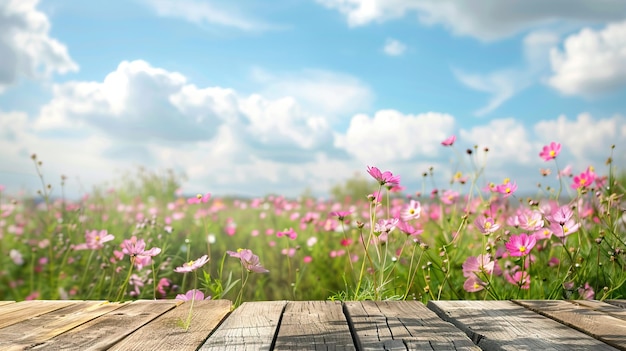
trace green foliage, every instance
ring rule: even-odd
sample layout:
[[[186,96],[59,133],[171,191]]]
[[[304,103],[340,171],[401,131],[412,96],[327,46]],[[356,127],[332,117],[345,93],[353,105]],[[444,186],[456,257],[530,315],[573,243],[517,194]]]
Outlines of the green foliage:
[[[377,189],[377,183],[370,178],[365,177],[359,173],[355,173],[352,177],[347,179],[343,184],[337,184],[332,187],[330,191],[334,200],[341,202],[351,203],[364,200],[367,195],[373,192],[373,190]]]

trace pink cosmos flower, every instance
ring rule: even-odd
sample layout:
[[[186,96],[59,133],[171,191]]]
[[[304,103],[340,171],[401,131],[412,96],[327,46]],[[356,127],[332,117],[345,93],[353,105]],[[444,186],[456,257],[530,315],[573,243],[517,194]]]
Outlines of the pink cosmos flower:
[[[338,220],[342,221],[351,214],[351,211],[334,211],[330,212],[330,215],[338,218]]]
[[[542,213],[538,211],[526,209],[519,214],[518,217],[519,224],[521,228],[529,231],[533,231],[533,232],[538,230],[544,226],[544,222]]]
[[[161,248],[152,248],[149,250],[145,250],[146,245],[144,239],[138,239],[134,236],[130,239],[124,240],[122,244],[121,243],[122,252],[127,255],[141,259],[147,257],[151,257],[155,256],[161,252]]]
[[[472,275],[473,276],[468,277],[463,286],[464,290],[468,292],[477,292],[483,290],[486,283],[484,282],[476,276]]]
[[[381,172],[377,167],[373,167],[367,166],[367,172],[382,186],[388,185],[391,186],[395,186],[399,185],[400,180],[400,176],[395,176],[389,171]]]
[[[579,296],[583,299],[588,300],[593,300],[595,296],[595,293],[593,289],[589,284],[587,281],[584,286],[578,289]]]
[[[178,294],[175,299],[178,300],[185,301],[189,301],[196,300],[194,301],[205,300],[210,300],[212,296],[207,296],[206,299],[203,292],[197,289],[193,289],[188,291],[184,294]]]
[[[543,147],[543,149],[539,154],[540,157],[544,159],[544,161],[548,161],[556,158],[560,152],[561,148],[561,143],[551,142],[550,144]]]
[[[409,204],[407,204],[401,213],[401,219],[406,222],[415,219],[419,218],[421,213],[421,205],[419,201],[411,200],[410,200]]]
[[[487,235],[496,232],[500,227],[500,225],[496,223],[494,219],[490,217],[485,217],[481,215],[482,216],[478,216],[474,222],[475,226],[478,228],[481,233]]]
[[[86,231],[85,236],[86,242],[75,246],[74,249],[79,250],[89,249],[94,250],[100,249],[104,247],[103,243],[114,240],[114,235],[108,234],[107,230],[102,230],[100,231],[94,230],[90,231]]]
[[[423,229],[414,227],[408,223],[407,222],[399,221],[397,224],[397,228],[408,236],[415,236],[420,235],[423,231]]]
[[[570,165],[568,165],[560,171],[557,175],[557,178],[564,177],[569,177],[572,175],[571,170],[572,170],[572,166]]]
[[[228,251],[226,252],[232,257],[239,258],[243,267],[247,270],[251,272],[260,273],[266,273],[270,271],[260,265],[258,256],[253,254],[251,250],[247,249],[238,249],[238,252]]]
[[[456,139],[456,136],[454,135],[452,135],[441,142],[442,145],[445,146],[452,146],[454,143]]]
[[[572,234],[579,230],[580,224],[576,222],[573,218],[571,218],[562,224],[558,223],[551,223],[550,229],[555,236],[562,238]]]
[[[491,274],[494,270],[495,265],[495,261],[490,260],[492,255],[488,254],[481,255],[468,257],[464,263],[462,264],[463,276],[467,278],[474,276],[479,273]]]
[[[174,269],[175,272],[180,273],[185,273],[194,271],[199,268],[206,264],[209,260],[208,256],[207,255],[203,255],[203,256],[194,261],[194,260],[185,263],[181,266]]]
[[[204,195],[199,194],[194,197],[190,198],[187,199],[187,203],[190,204],[194,204],[207,203],[211,197],[211,193],[207,193]]]
[[[379,233],[388,233],[394,230],[399,221],[399,219],[395,218],[391,218],[393,219],[381,219],[376,223],[374,228],[374,232]]]
[[[556,210],[546,217],[551,223],[557,223],[561,225],[565,224],[567,221],[571,219],[573,215],[573,211],[569,205],[564,205],[556,209]]]
[[[165,289],[170,287],[171,285],[171,283],[169,279],[165,278],[161,278],[158,283],[157,286],[157,292],[158,290],[160,296],[164,298],[166,297],[167,293]]]
[[[496,185],[495,191],[504,195],[504,198],[506,198],[513,194],[517,189],[518,188],[515,182],[511,183],[508,177],[503,181],[503,183],[497,186]]]
[[[446,190],[442,193],[441,197],[441,201],[445,204],[447,205],[451,205],[455,203],[459,196],[459,193],[453,190]]]
[[[510,239],[505,245],[511,256],[525,256],[529,254],[531,249],[535,246],[536,242],[536,238],[532,235],[528,235],[523,233],[519,235],[513,235]]]
[[[596,177],[592,167],[589,167],[589,168],[577,176],[574,176],[573,181],[573,185],[572,183],[571,188],[576,189],[588,187],[590,187],[594,181]]]
[[[527,271],[516,271],[515,273],[511,274],[506,274],[505,276],[508,282],[518,286],[522,288],[520,289],[529,289],[530,287],[530,276]]]
[[[292,227],[287,230],[286,228],[284,231],[278,231],[276,234],[277,237],[287,236],[289,238],[293,240],[294,240],[297,238],[297,234]]]

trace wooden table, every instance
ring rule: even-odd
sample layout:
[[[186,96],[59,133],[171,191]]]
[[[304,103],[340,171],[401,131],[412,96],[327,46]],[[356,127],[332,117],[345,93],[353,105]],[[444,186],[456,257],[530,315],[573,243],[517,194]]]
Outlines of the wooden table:
[[[413,301],[354,302],[298,301],[247,302],[231,312],[231,302],[225,300],[195,301],[191,327],[186,332],[176,322],[186,318],[190,302],[171,300],[141,300],[127,303],[112,303],[100,301],[28,301],[20,302],[0,301],[0,350],[482,350],[626,350],[626,300],[606,301],[431,301],[426,305]]]

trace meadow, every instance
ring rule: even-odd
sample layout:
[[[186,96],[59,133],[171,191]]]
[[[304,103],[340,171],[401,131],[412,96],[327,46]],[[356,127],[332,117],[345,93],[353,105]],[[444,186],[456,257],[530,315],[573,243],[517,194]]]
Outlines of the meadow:
[[[535,197],[519,197],[514,175],[497,183],[486,182],[485,168],[473,159],[489,150],[455,151],[460,161],[474,166],[438,183],[447,185],[441,189],[433,186],[434,171],[424,172],[422,191],[409,193],[402,188],[401,175],[369,165],[360,176],[336,188],[332,201],[305,196],[293,200],[279,194],[250,199],[213,197],[209,192],[184,196],[180,191],[182,179],[172,172],[153,172],[142,169],[121,179],[115,187],[98,187],[80,199],[70,200],[63,197],[64,180],[54,187],[45,180],[45,164],[33,154],[34,167],[42,180],[42,187],[36,196],[11,196],[0,190],[0,300],[59,299],[106,299],[112,301],[139,299],[185,299],[226,298],[238,303],[256,300],[298,300],[507,299],[626,299],[626,220],[623,197],[626,176],[615,167],[609,155],[605,168],[601,171],[587,165],[574,165],[578,173],[559,168],[560,144],[553,142],[537,152],[547,165],[538,178],[559,176],[558,188],[539,188]],[[442,142],[442,147],[455,148],[453,136]]]

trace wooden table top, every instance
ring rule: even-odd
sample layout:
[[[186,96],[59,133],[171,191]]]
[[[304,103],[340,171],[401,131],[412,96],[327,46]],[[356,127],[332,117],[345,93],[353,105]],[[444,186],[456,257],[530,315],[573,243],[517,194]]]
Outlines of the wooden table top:
[[[187,317],[190,303],[173,300],[144,300],[122,303],[111,303],[104,301],[0,301],[0,350],[569,350],[626,350],[626,300],[592,301],[517,300],[513,301],[431,301],[427,305],[414,301],[363,301],[357,302],[297,301],[246,302],[231,312],[232,304],[228,300],[198,301],[194,303],[191,326],[186,332],[177,322]]]

